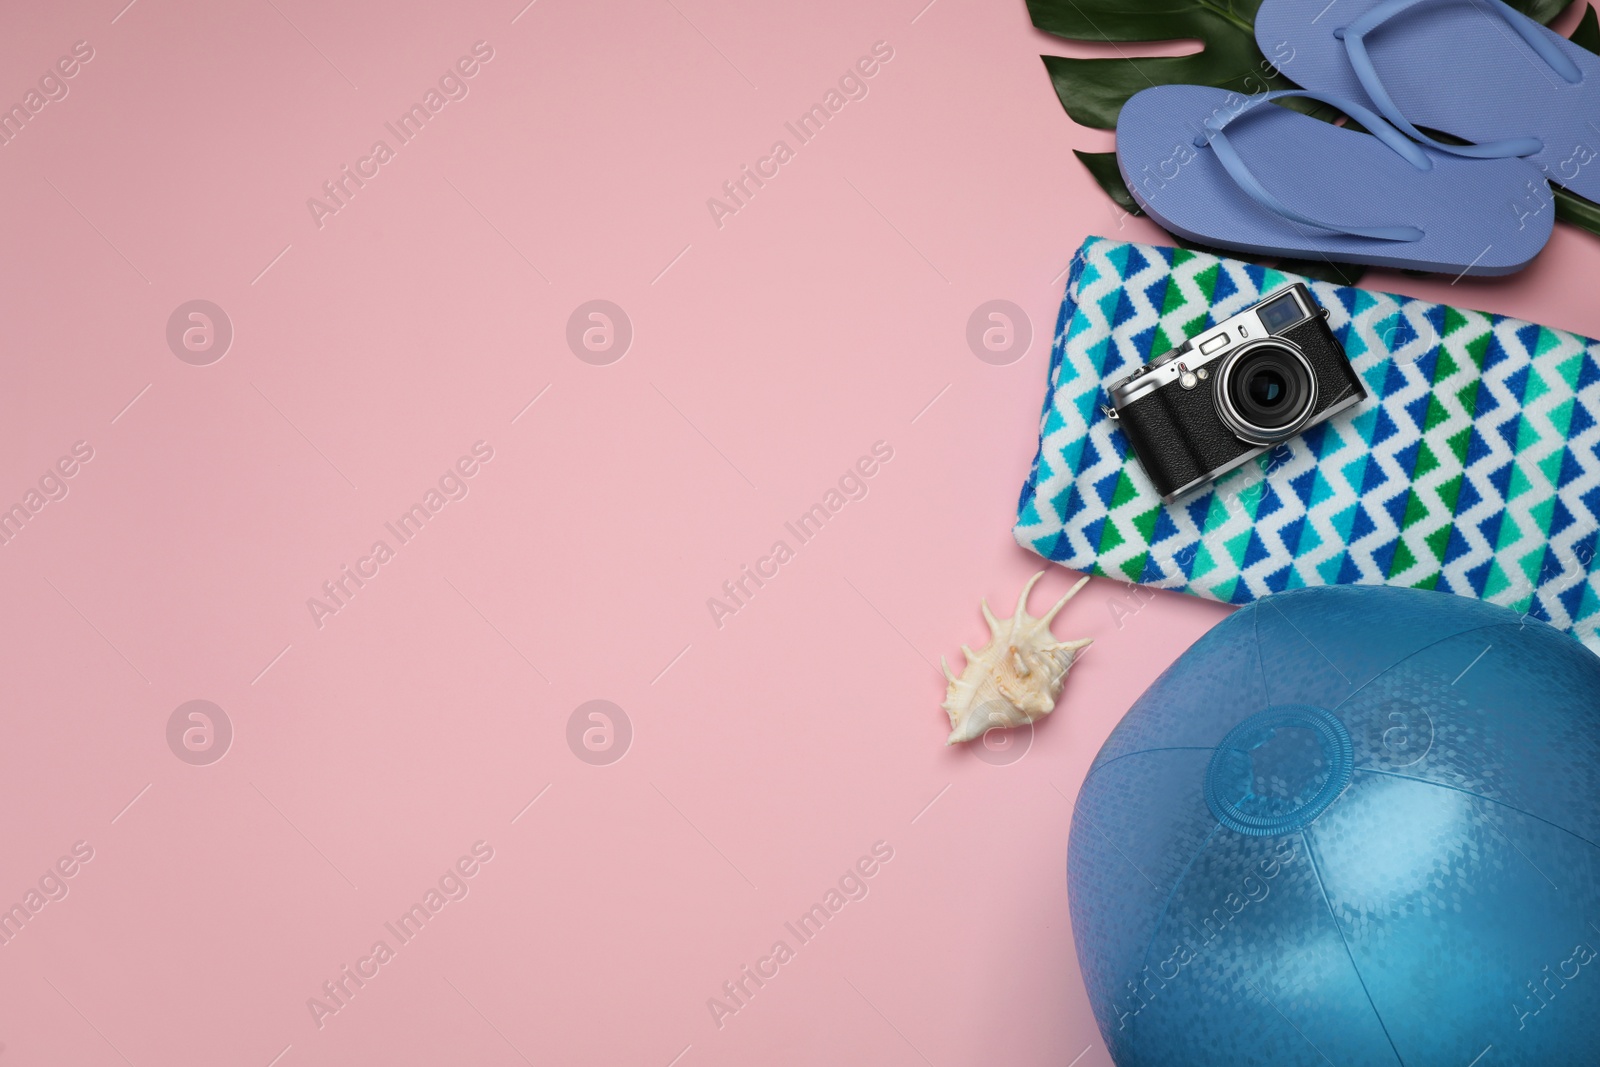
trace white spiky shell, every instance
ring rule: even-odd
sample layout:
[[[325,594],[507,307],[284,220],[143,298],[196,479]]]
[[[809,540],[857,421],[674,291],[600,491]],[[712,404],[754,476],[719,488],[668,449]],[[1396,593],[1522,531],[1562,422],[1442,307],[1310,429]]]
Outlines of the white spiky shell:
[[[1032,576],[1021,591],[1013,618],[998,621],[984,599],[980,607],[991,634],[988,643],[975,652],[965,645],[960,647],[967,663],[959,679],[941,656],[941,665],[949,684],[945,701],[941,706],[948,712],[952,729],[947,745],[976,739],[992,728],[1010,728],[1031,723],[1054,710],[1068,669],[1093,639],[1058,642],[1049,627],[1055,617],[1089,579],[1085,576],[1040,618],[1030,617],[1025,610],[1029,595],[1045,571]]]

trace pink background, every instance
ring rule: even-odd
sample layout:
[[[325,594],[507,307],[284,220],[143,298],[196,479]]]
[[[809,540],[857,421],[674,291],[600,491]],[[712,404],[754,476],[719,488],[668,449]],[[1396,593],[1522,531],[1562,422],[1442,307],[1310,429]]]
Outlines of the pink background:
[[[0,952],[0,1067],[9,1064],[901,1064],[1108,1064],[1073,959],[1063,872],[1072,797],[1100,743],[1140,690],[1226,609],[1166,594],[1135,612],[1124,587],[1097,579],[1055,624],[1060,636],[1097,639],[1022,759],[997,765],[945,746],[938,657],[985,638],[977,599],[1008,605],[1037,562],[1010,541],[1011,510],[1030,456],[1064,266],[1086,233],[1160,241],[1157,230],[1113,211],[1069,150],[1109,147],[1110,135],[1074,128],[1053,97],[1038,53],[1092,54],[1033,32],[1021,2],[719,4],[706,0],[318,4],[303,0],[75,0],[9,11],[0,38],[0,103],[19,99],[79,39],[95,56],[0,154],[5,260],[0,506],[15,504],[79,440],[95,454],[0,552],[6,618],[0,906],[19,901],[80,840],[95,854]],[[1374,274],[1369,283],[1600,334],[1594,239],[1560,227],[1546,255],[1514,281],[1459,283]],[[427,127],[319,229],[305,205],[478,40],[494,55]],[[828,526],[719,629],[706,605],[878,440],[894,455]],[[467,488],[319,629],[306,605],[479,440],[494,450]],[[894,50],[867,88],[719,229],[705,202],[756,160],[878,40]],[[494,857],[320,1029],[306,1003],[372,946],[478,840]],[[176,359],[164,336],[173,309],[197,297],[222,306],[236,334],[224,358],[204,367]],[[592,298],[625,308],[635,337],[621,361],[591,366],[567,348],[567,317]],[[967,348],[967,317],[992,298],[1025,308],[1035,339],[1018,362],[993,367]],[[168,717],[194,698],[219,704],[235,730],[225,759],[196,767],[167,747]],[[625,759],[595,767],[567,746],[568,717],[593,698],[621,706],[634,731]],[[808,945],[784,930],[880,840],[894,855]],[[782,938],[796,955],[720,1028],[706,1004]],[[1033,604],[1039,611],[1075,577],[1052,568]]]

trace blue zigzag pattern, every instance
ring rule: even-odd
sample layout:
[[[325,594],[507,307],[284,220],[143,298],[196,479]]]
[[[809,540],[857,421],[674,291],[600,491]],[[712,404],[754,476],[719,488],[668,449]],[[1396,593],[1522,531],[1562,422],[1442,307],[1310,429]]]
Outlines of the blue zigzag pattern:
[[[1054,336],[1037,453],[1019,498],[1014,534],[1022,546],[1069,567],[1236,604],[1285,589],[1327,584],[1389,584],[1432,588],[1508,606],[1571,633],[1600,653],[1600,345],[1590,339],[1518,320],[1329,283],[1308,282],[1371,395],[1367,402],[1222,478],[1209,491],[1163,506],[1117,427],[1102,413],[1105,386],[1154,354],[1299,278],[1265,268],[1200,253],[1089,238],[1074,257]]]

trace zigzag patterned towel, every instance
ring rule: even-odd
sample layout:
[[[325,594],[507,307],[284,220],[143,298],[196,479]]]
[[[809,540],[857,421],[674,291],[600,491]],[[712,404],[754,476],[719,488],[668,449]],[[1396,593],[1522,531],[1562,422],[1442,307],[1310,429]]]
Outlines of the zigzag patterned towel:
[[[1106,385],[1175,345],[1299,278],[1208,254],[1089,238],[1073,260],[1052,349],[1039,449],[1020,497],[1014,535],[1022,546],[1074,569],[1237,604],[1290,588],[1335,584],[1386,584],[1443,590],[1507,606],[1567,631],[1600,652],[1600,571],[1595,562],[1600,512],[1600,342],[1510,318],[1320,282],[1308,282],[1371,395],[1365,402],[1228,474],[1205,492],[1163,506],[1122,433],[1101,411]]]

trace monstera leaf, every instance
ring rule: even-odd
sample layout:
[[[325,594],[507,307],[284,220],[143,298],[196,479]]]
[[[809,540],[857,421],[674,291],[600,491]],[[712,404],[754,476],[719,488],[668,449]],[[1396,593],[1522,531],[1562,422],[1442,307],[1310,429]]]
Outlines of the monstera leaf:
[[[1048,56],[1042,58],[1061,103],[1073,121],[1092,128],[1113,129],[1122,105],[1136,92],[1156,84],[1202,84],[1248,94],[1293,87],[1258,48],[1252,31],[1258,0],[1026,0],[1032,21],[1038,29],[1069,40],[1115,46],[1117,58],[1084,59]],[[1114,153],[1090,153],[1074,152],[1113,201],[1132,214],[1141,214],[1120,176]],[[1559,188],[1555,190],[1556,217],[1600,235],[1600,206]],[[1342,282],[1354,281],[1361,268],[1317,262],[1279,261],[1282,268]],[[1570,0],[1508,0],[1509,4],[1543,24],[1552,21]],[[1128,54],[1149,43],[1198,40],[1202,49],[1189,55],[1156,57]],[[1583,47],[1600,53],[1600,21],[1590,6],[1571,38]],[[1326,119],[1333,113],[1315,104],[1290,104]]]
[[[1121,106],[1136,92],[1156,84],[1192,84],[1218,86],[1245,93],[1260,92],[1264,87],[1287,88],[1291,84],[1276,73],[1255,42],[1252,27],[1259,0],[1241,0],[1237,4],[1205,0],[1028,0],[1029,13],[1037,29],[1074,41],[1111,44],[1198,40],[1202,50],[1190,55],[1159,57],[1122,55],[1117,58],[1085,59],[1042,56],[1063,107],[1078,124],[1101,129],[1113,129]]]

